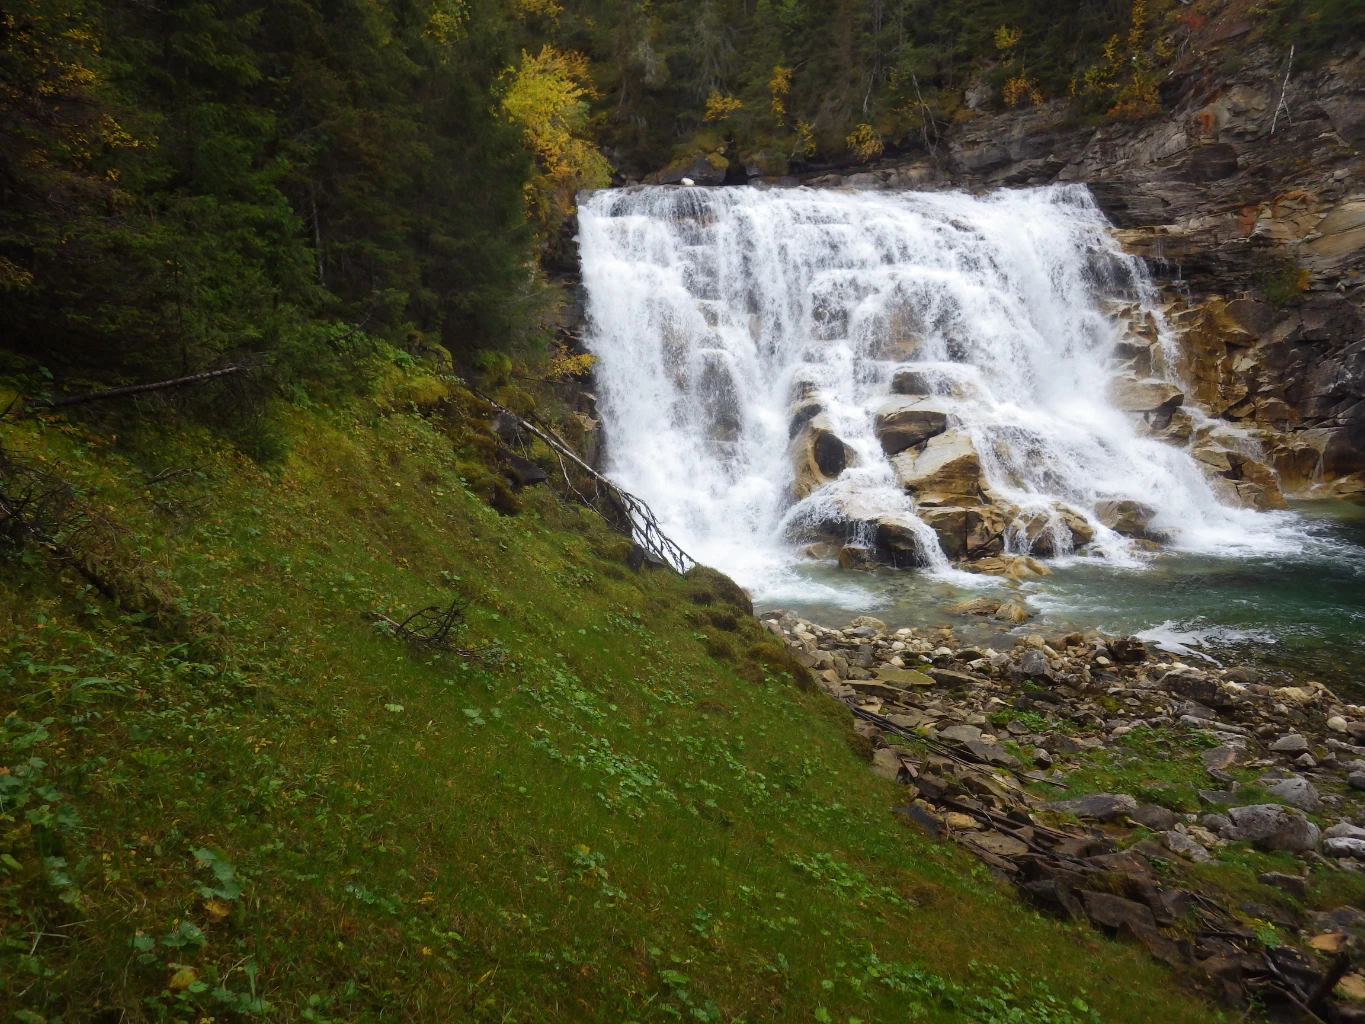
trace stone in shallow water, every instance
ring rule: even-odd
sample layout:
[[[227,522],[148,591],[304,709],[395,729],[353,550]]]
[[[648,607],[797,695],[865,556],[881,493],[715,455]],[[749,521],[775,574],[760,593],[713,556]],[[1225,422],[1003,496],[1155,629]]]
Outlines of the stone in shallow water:
[[[862,615],[853,619],[849,624],[849,629],[870,629],[876,632],[885,632],[887,627],[884,621],[869,615]]]
[[[1003,603],[1000,599],[986,597],[979,597],[949,606],[946,610],[949,614],[966,615],[978,615],[989,616],[995,614]]]
[[[1009,622],[1017,625],[1026,622],[1033,615],[1021,601],[1010,601],[1001,605],[994,614],[994,618],[1000,621]]]

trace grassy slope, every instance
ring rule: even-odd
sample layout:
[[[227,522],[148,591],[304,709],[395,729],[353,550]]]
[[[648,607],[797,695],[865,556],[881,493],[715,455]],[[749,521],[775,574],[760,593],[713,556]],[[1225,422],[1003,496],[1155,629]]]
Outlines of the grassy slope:
[[[114,445],[59,420],[3,426],[5,444],[57,466],[127,530],[118,543],[164,576],[150,578],[186,612],[151,627],[33,549],[0,567],[0,674],[10,801],[2,829],[0,1000],[23,1021],[216,1020],[870,1020],[1091,1021],[1093,1007],[1105,1021],[1209,1021],[1214,1010],[1172,990],[1169,974],[1139,951],[1024,909],[974,858],[896,824],[896,787],[871,775],[855,753],[842,709],[780,676],[780,654],[749,619],[733,623],[702,581],[624,569],[621,539],[540,488],[520,516],[500,517],[460,483],[450,424],[358,406],[289,413],[292,455],[271,473],[187,432]],[[368,621],[372,608],[396,615],[448,596],[453,586],[472,600],[463,642],[504,652],[489,669],[451,655],[414,654]],[[191,464],[201,471],[148,487],[143,473]]]

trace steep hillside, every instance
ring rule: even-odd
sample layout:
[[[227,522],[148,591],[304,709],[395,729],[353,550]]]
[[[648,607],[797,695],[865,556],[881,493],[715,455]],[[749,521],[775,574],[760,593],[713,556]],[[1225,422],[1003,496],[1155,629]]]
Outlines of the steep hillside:
[[[496,482],[480,403],[444,381],[394,369],[374,396],[281,412],[290,455],[265,471],[204,433],[121,418],[118,431],[41,412],[3,422],[6,553],[1,568],[3,732],[0,1002],[23,1023],[158,1020],[947,1020],[1052,1022],[1209,1020],[1208,1006],[1171,991],[1166,972],[1141,951],[1026,910],[976,861],[897,822],[897,786],[870,774],[844,708],[811,687],[722,576],[626,566],[627,541],[543,485],[514,494]],[[451,647],[410,645],[385,622],[455,599],[465,608]]]

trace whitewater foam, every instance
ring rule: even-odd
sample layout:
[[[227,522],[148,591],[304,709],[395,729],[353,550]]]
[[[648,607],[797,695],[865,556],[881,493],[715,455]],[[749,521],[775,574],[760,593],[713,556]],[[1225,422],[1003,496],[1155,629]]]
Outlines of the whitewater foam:
[[[874,409],[888,396],[892,373],[909,362],[948,371],[958,382],[940,397],[980,453],[985,479],[998,497],[1025,510],[1048,510],[1059,502],[1082,513],[1097,534],[1092,550],[1118,564],[1142,564],[1131,541],[1102,526],[1094,509],[1104,499],[1132,498],[1157,510],[1151,525],[1178,551],[1239,555],[1298,551],[1302,538],[1293,517],[1224,506],[1187,450],[1141,435],[1107,397],[1121,326],[1104,310],[1112,299],[1136,305],[1158,326],[1158,363],[1174,366],[1172,345],[1143,262],[1122,252],[1084,186],[1067,186],[972,195],[737,188],[646,188],[597,192],[580,207],[580,249],[588,315],[587,346],[595,357],[610,476],[649,502],[666,530],[693,555],[770,599],[799,591],[813,599],[857,607],[856,583],[817,597],[796,564],[801,525],[827,519],[831,505],[855,500],[861,508],[899,517],[925,539],[933,570],[952,570],[901,488],[873,430]],[[791,398],[798,384],[819,400],[834,431],[853,451],[852,467],[799,502],[794,500],[788,447]]]

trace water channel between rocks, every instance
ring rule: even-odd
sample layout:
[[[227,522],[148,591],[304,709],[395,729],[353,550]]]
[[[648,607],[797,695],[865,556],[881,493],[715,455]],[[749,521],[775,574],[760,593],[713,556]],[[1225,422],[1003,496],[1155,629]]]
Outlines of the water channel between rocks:
[[[833,625],[870,613],[894,625],[951,624],[962,638],[1007,648],[1016,633],[1067,627],[1135,633],[1188,657],[1259,661],[1365,694],[1365,511],[1310,501],[1272,512],[1279,492],[1255,475],[1256,445],[1226,424],[1168,398],[1180,391],[1175,343],[1142,262],[1122,253],[1084,187],[1052,188],[987,194],[656,188],[598,192],[580,210],[580,248],[610,476],[651,505],[667,532],[695,557],[730,574],[753,593],[758,609],[784,608]],[[948,614],[947,605],[979,594],[1023,602],[1034,619],[1022,625]],[[960,571],[1022,556],[1040,556],[1051,573],[1010,578]]]

